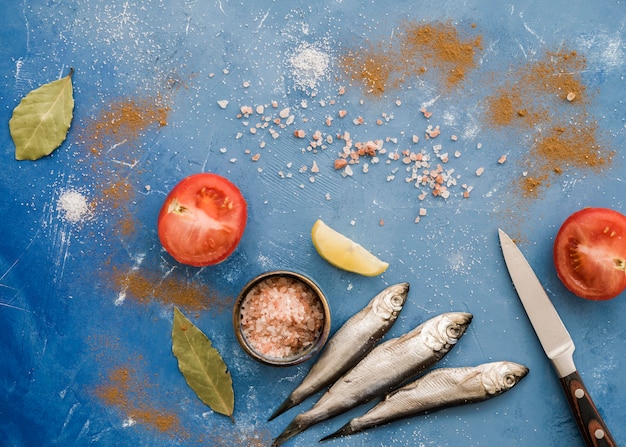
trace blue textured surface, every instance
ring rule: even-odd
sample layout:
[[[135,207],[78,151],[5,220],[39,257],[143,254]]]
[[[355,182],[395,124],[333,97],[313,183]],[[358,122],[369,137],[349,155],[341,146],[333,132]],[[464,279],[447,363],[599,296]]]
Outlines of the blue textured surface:
[[[168,278],[205,285],[228,300],[255,274],[279,267],[309,273],[329,296],[335,329],[387,284],[410,281],[410,299],[392,333],[399,335],[432,315],[449,310],[471,311],[475,317],[469,332],[441,364],[455,366],[509,359],[529,366],[530,374],[514,390],[493,400],[398,422],[349,438],[328,441],[327,446],[493,446],[582,446],[558,383],[512,288],[497,241],[498,226],[517,237],[576,342],[575,362],[618,444],[626,443],[626,376],[624,372],[626,295],[607,302],[588,302],[570,295],[555,277],[550,248],[561,221],[583,206],[604,206],[626,212],[624,180],[626,7],[622,1],[521,1],[362,2],[342,0],[310,5],[303,2],[75,1],[6,1],[0,21],[0,118],[2,215],[0,247],[0,444],[4,446],[79,445],[263,445],[281,432],[297,409],[267,424],[267,418],[310,367],[310,362],[287,370],[257,365],[240,350],[231,329],[231,313],[214,308],[187,312],[221,352],[233,375],[236,395],[235,423],[208,410],[185,384],[170,350],[172,304],[133,300],[109,279],[112,271],[156,272],[156,282]],[[588,65],[580,75],[591,94],[589,119],[597,119],[604,144],[616,151],[613,162],[602,174],[570,168],[531,202],[517,208],[514,184],[530,139],[495,131],[484,124],[480,101],[493,92],[496,78],[563,45],[584,55]],[[354,85],[339,99],[335,92],[350,83],[336,66],[336,57],[366,41],[388,38],[405,21],[452,21],[466,36],[483,36],[477,65],[460,88],[447,92],[427,76],[374,100]],[[249,223],[241,245],[230,259],[216,267],[201,269],[179,266],[161,249],[156,232],[156,216],[167,191],[182,177],[202,170],[221,173],[239,185],[249,202]],[[350,131],[355,140],[396,137],[400,142],[385,144],[391,150],[411,146],[410,135],[421,135],[417,148],[431,149],[435,142],[464,155],[450,162],[462,182],[474,186],[470,199],[436,197],[418,201],[418,190],[404,182],[403,164],[377,164],[365,175],[357,165],[354,176],[344,178],[331,167],[339,142],[316,154],[301,150],[307,144],[291,136],[295,128],[325,131],[324,117],[336,114],[340,104],[352,114],[331,131]],[[67,140],[53,155],[35,162],[16,162],[7,123],[17,103],[29,90],[66,74],[73,66],[76,114]],[[149,127],[134,144],[135,165],[128,167],[106,157],[91,163],[82,130],[114,100],[161,96],[170,110],[166,127]],[[308,233],[317,217],[355,239],[392,264],[381,277],[364,278],[336,270],[317,257]],[[130,366],[138,380],[137,401],[178,417],[177,430],[167,432],[97,397],[113,369]],[[97,205],[90,220],[74,224],[65,220],[57,202],[63,191],[76,190],[95,201],[116,165],[133,187],[132,199],[120,209]],[[296,89],[287,58],[304,42],[320,45],[331,57],[332,72],[319,82],[316,98]],[[264,130],[252,135],[236,116],[241,105],[269,104],[273,100],[292,109],[296,122],[275,140]],[[345,423],[348,414],[313,427],[287,445],[310,446]],[[441,139],[427,142],[423,136],[427,124],[441,125]],[[135,223],[134,233],[114,231],[129,214]],[[425,103],[434,114],[428,123],[418,111]],[[373,123],[382,113],[394,116],[382,127]],[[339,105],[321,107],[319,99],[338,98]],[[367,119],[363,126],[351,125],[356,114]],[[413,222],[421,207],[428,211],[418,224]],[[313,159],[321,168],[310,182]],[[231,102],[223,111],[216,103],[224,98]],[[509,156],[505,165],[495,163],[502,153]],[[473,172],[482,165],[486,171],[479,179]],[[258,163],[249,160],[256,151],[262,154]],[[453,146],[450,134],[460,136]]]

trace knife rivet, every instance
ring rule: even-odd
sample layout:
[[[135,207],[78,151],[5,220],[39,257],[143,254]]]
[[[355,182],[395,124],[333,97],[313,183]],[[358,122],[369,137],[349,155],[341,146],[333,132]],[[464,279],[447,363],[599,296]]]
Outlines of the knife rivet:
[[[594,433],[596,439],[603,439],[605,435],[604,431],[601,429],[597,429]]]
[[[579,399],[583,398],[585,395],[585,393],[583,389],[579,388],[575,390],[574,395]]]

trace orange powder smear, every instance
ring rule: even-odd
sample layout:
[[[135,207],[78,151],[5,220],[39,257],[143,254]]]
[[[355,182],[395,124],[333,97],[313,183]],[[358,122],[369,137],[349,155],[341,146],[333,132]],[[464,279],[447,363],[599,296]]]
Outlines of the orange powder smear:
[[[178,416],[154,405],[147,391],[152,387],[148,377],[139,375],[135,369],[122,366],[109,371],[103,384],[96,388],[95,393],[106,405],[118,408],[126,412],[129,418],[173,437],[183,439],[189,436],[182,428]]]
[[[558,51],[546,51],[541,58],[523,65],[512,71],[504,85],[496,89],[495,93],[485,99],[485,118],[487,124],[495,129],[504,129],[517,132],[521,139],[530,134],[532,139],[527,155],[522,161],[525,175],[518,179],[517,186],[521,191],[524,198],[537,198],[542,188],[549,187],[551,174],[560,174],[571,168],[601,170],[611,164],[614,152],[606,149],[599,142],[598,125],[589,114],[587,107],[589,100],[586,87],[581,77],[586,67],[586,59],[576,52],[563,48]]]
[[[359,81],[365,86],[368,92],[376,96],[382,95],[388,87],[391,78],[394,74],[396,65],[393,60],[393,51],[391,47],[384,49],[380,45],[377,47],[371,47],[363,48],[358,51],[352,51],[342,57],[340,60],[342,67],[351,74],[352,79]]]
[[[96,175],[96,183],[99,191],[98,206],[110,214],[112,210],[115,212],[113,231],[127,237],[131,236],[135,229],[132,207],[137,194],[134,184],[138,182],[142,169],[143,148],[140,139],[151,129],[166,126],[169,108],[159,95],[156,98],[123,98],[113,101],[94,118],[85,124],[78,137],[80,144],[88,151],[82,161],[90,162]]]
[[[402,42],[402,52],[414,56],[419,56],[446,76],[446,84],[449,88],[464,80],[467,72],[476,66],[475,57],[476,51],[482,49],[482,38],[478,36],[472,40],[463,41],[460,37],[456,27],[449,23],[439,23],[437,24],[427,24],[419,26],[408,25],[405,30],[406,37]]]
[[[464,41],[455,26],[450,23],[438,23],[426,24],[406,23],[401,27],[393,42],[366,42],[358,49],[351,50],[339,58],[339,65],[352,79],[363,84],[367,92],[375,96],[382,96],[386,90],[398,88],[408,79],[418,76],[423,76],[433,69],[436,80],[443,79],[445,88],[457,87],[464,80],[468,72],[476,67],[476,53],[482,49],[482,40],[480,36]]]
[[[154,302],[168,305],[172,304],[192,311],[209,310],[215,310],[219,312],[230,309],[234,299],[220,296],[207,286],[196,281],[192,282],[171,275],[165,276],[158,273],[141,270],[122,271],[114,267],[111,279],[113,286],[141,304],[148,304]]]
[[[103,110],[97,118],[87,125],[82,136],[85,144],[89,146],[91,151],[99,155],[105,150],[111,149],[115,144],[124,143],[135,143],[147,129],[154,125],[161,127],[166,126],[169,107],[162,105],[160,98],[122,98],[111,103],[107,109]],[[118,155],[134,156],[134,150],[117,151]]]

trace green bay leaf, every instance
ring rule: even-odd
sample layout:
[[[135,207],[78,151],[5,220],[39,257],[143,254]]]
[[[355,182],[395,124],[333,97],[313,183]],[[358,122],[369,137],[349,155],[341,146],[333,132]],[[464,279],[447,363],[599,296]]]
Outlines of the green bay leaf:
[[[207,336],[187,319],[179,309],[175,306],[172,333],[172,351],[178,362],[178,366],[187,383],[204,403],[216,412],[231,417],[234,410],[234,394],[231,376],[224,361]]]
[[[73,69],[68,76],[41,86],[28,93],[15,108],[9,123],[10,132],[15,145],[15,159],[20,160],[36,160],[50,154],[64,142],[72,121],[74,105],[72,81]]]

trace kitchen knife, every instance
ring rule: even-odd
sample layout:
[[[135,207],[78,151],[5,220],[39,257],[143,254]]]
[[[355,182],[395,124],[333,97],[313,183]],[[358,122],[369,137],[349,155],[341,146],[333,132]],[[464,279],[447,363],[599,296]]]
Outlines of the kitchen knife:
[[[500,242],[506,265],[516,290],[544,350],[547,356],[551,361],[557,373],[564,392],[581,434],[587,446],[617,446],[584,385],[574,363],[573,354],[575,347],[573,341],[553,305],[531,267],[512,239],[503,231],[499,229]]]

